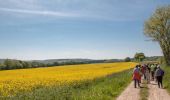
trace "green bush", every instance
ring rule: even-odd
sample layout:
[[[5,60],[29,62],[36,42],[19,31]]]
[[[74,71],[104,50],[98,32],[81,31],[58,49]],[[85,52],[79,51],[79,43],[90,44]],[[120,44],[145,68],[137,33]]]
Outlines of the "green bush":
[[[166,90],[167,89],[169,92],[170,94],[170,66],[165,66],[165,64],[162,68],[164,69],[165,73],[165,75],[163,79],[163,84]]]

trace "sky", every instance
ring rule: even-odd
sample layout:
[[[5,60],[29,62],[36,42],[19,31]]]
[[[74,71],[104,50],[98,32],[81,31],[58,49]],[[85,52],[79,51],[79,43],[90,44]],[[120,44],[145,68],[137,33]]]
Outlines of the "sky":
[[[77,58],[100,59],[113,59],[115,58],[122,59],[126,57],[134,57],[135,52],[143,52],[147,56],[159,56],[163,54],[157,42],[148,41],[151,40],[143,34],[144,22],[150,17],[157,7],[158,7],[170,4],[170,0],[0,0],[0,58],[5,58],[25,60],[33,60],[54,59]]]

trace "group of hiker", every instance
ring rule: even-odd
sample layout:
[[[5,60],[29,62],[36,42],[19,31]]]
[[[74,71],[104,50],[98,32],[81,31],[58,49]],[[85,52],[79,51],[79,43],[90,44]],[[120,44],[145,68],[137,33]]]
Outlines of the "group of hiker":
[[[158,87],[161,88],[163,88],[163,84],[162,82],[164,74],[164,71],[163,71],[158,63],[154,63],[150,64],[142,64],[136,65],[133,71],[133,77],[132,77],[134,81],[134,87],[136,88],[138,87],[136,86],[141,87],[140,84],[141,83],[143,82],[141,81],[142,79],[146,80],[147,84],[150,84],[150,81],[154,81],[158,83]]]

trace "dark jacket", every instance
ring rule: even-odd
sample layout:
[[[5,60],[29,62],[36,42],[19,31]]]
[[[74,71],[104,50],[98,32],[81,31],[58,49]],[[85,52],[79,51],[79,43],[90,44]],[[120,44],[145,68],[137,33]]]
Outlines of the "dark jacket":
[[[156,78],[158,76],[164,76],[164,71],[160,68],[158,68],[155,73]]]

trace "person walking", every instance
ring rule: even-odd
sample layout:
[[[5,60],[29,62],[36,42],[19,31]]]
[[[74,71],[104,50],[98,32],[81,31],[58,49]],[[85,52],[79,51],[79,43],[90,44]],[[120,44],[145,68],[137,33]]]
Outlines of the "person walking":
[[[142,72],[143,75],[145,80],[146,80],[146,68],[143,64],[142,66],[142,70],[141,68]]]
[[[147,84],[151,83],[150,82],[150,69],[147,65],[146,67],[146,72],[145,72]]]
[[[140,65],[136,65],[136,66],[133,71],[133,77],[134,83],[134,87],[137,88],[137,84],[139,88],[140,86],[140,71],[138,67]]]
[[[139,83],[143,82],[142,81],[142,77],[143,73],[142,75],[142,69],[141,65],[138,65],[139,73]]]
[[[154,74],[155,76],[155,68],[153,63],[151,66],[151,76],[153,82],[154,80],[154,76],[155,78]]]
[[[160,68],[160,64],[159,66],[158,64],[157,69],[155,73],[155,76],[157,80],[158,84],[159,89],[160,88],[163,88],[163,83],[162,82],[164,74],[164,71]]]
[[[156,72],[158,64],[154,64],[154,72]],[[157,82],[157,79],[154,73],[155,78],[155,82]]]

